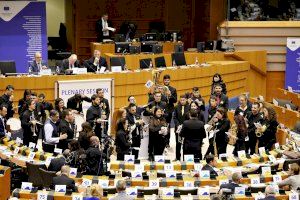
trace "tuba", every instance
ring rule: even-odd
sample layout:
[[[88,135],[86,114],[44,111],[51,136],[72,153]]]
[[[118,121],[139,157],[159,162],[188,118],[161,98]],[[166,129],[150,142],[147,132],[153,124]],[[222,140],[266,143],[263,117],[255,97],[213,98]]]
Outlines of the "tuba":
[[[260,128],[256,128],[255,133],[257,138],[258,136],[258,138],[262,137],[267,128],[267,126],[266,125],[262,125],[262,127]]]

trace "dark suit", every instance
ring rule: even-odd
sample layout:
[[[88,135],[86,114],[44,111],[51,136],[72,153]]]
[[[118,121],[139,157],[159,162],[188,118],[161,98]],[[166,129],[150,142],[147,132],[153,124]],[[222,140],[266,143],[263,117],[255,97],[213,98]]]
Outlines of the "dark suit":
[[[89,60],[85,60],[84,62],[84,66],[86,67],[88,72],[96,72],[97,70],[97,65],[94,65],[94,63],[95,57],[90,58]],[[102,66],[106,68],[107,71],[107,63],[105,58],[104,57],[100,57],[98,66],[99,66],[100,69]]]
[[[37,73],[40,72],[42,66],[47,66],[47,64],[45,62],[41,61],[41,65],[40,68],[35,60],[33,62],[29,63],[29,67],[27,68],[31,69],[32,74],[33,73]]]
[[[276,197],[274,196],[266,196],[266,197],[262,199],[258,199],[261,200],[276,200]]]
[[[96,23],[97,40],[99,42],[103,42],[103,39],[110,39],[111,37],[112,32],[110,30],[109,32],[109,36],[103,36],[103,30],[102,32],[103,28],[102,19],[101,17]],[[107,21],[108,27],[112,27],[112,24],[110,20]]]
[[[124,155],[129,154],[130,152],[131,143],[128,140],[128,136],[125,131],[121,130],[119,130],[116,135],[115,143],[116,143],[117,160],[124,160]]]
[[[210,175],[214,176],[218,176],[218,174],[214,169],[213,167],[207,164],[204,166],[203,166],[202,170],[206,170],[210,172]]]
[[[72,190],[73,192],[77,192],[77,187],[75,185],[75,181],[67,176],[68,175],[62,174],[61,176],[53,177],[53,187],[54,189],[55,185],[66,185],[67,190]]]
[[[86,97],[80,98],[79,104],[77,101],[75,97],[76,96],[73,96],[69,98],[67,102],[67,108],[70,109],[78,111],[80,114],[82,111],[82,102],[84,101],[91,102],[91,99],[88,97]]]
[[[99,175],[103,173],[103,163],[104,155],[102,155],[98,147],[92,147],[92,146],[88,148],[86,152],[86,160],[88,168],[87,172],[88,172],[89,175]]]
[[[48,167],[48,171],[53,171],[57,172],[61,170],[61,167],[65,165],[66,163],[65,158],[63,157],[60,157],[52,159]]]
[[[184,155],[189,154],[193,154],[195,158],[199,158],[202,159],[202,155],[201,150],[203,138],[207,137],[206,136],[206,135],[203,122],[197,119],[191,119],[183,122],[183,124],[182,129],[180,134],[183,138],[184,137],[183,149],[183,153]]]
[[[64,150],[68,148],[68,145],[67,145],[69,141],[73,139],[75,135],[74,136],[75,130],[75,125],[72,123],[67,122],[65,119],[61,119],[63,120],[60,120],[58,128],[60,134],[61,133],[66,133],[67,135],[67,139],[61,140],[59,140],[58,147],[59,148]]]
[[[223,120],[219,120],[216,124],[216,130],[220,130],[216,133],[215,138],[216,145],[217,147],[218,155],[224,153],[226,153],[226,150],[228,142],[228,137],[225,132],[229,132],[228,131],[230,128],[230,121],[227,119],[221,119]]]
[[[14,112],[12,104],[14,102],[9,101],[10,96],[9,96],[5,94],[3,94],[0,98],[0,105],[2,105],[2,104],[6,106],[7,108],[7,112],[6,119],[8,119],[12,117],[13,117],[14,113]]]
[[[60,69],[61,73],[65,73],[67,69],[68,71],[69,67],[69,59],[65,59],[61,62],[60,67]],[[78,60],[74,63],[74,67],[76,68],[80,68],[80,64]]]
[[[139,120],[142,118],[138,115],[134,115],[129,112],[128,111],[126,118],[128,121],[129,126],[133,126],[136,125],[136,128],[133,130],[131,130],[132,138],[132,147],[136,147],[140,148],[142,135],[143,131],[142,130],[142,126],[137,122],[134,120]],[[133,156],[134,154],[137,160],[139,152],[140,151],[133,149],[132,151]]]
[[[222,188],[226,189],[230,189],[233,194],[235,192],[235,188],[237,187],[241,187],[239,185],[233,182],[230,183],[224,184],[223,183],[220,187],[220,189],[224,189]]]
[[[4,137],[5,135],[6,120],[4,117],[3,120],[0,116],[0,138]]]
[[[86,121],[90,123],[91,126],[94,127],[94,131],[97,137],[98,135],[99,139],[102,138],[102,131],[101,124],[96,122],[95,120],[98,120],[96,119],[101,118],[101,108],[97,105],[94,105],[90,106],[86,113]]]

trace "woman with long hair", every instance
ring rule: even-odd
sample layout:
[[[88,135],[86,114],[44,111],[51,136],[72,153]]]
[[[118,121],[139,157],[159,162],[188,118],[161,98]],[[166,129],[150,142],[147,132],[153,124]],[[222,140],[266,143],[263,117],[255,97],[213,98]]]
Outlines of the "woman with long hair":
[[[245,143],[245,139],[247,136],[247,128],[245,120],[243,116],[241,115],[236,115],[234,118],[235,123],[236,139],[235,147],[233,153],[236,157],[238,151],[245,150],[246,148]],[[234,127],[230,128],[233,129],[233,128]]]
[[[154,155],[162,155],[164,151],[166,145],[165,138],[168,132],[167,129],[168,126],[166,120],[163,115],[163,111],[161,108],[157,107],[155,107],[154,112],[154,116],[150,119],[149,130],[149,144],[148,148],[149,158],[150,160],[154,158]]]
[[[55,100],[55,107],[54,109],[58,111],[59,115],[59,118],[62,119],[62,111],[68,108],[65,107],[64,100],[62,98],[58,98],[56,99]]]
[[[226,133],[230,128],[230,122],[227,116],[227,113],[225,109],[221,107],[217,109],[216,115],[214,121],[215,119],[215,131],[216,129],[215,137],[215,141],[218,155],[221,154],[226,153],[226,150],[228,142],[228,137]],[[216,153],[215,154],[216,156]]]
[[[130,154],[130,150],[132,142],[132,138],[130,136],[128,129],[128,122],[126,119],[122,118],[120,118],[117,123],[115,145],[116,145],[117,159],[118,160],[124,160],[124,156]]]
[[[203,112],[200,108],[199,104],[195,101],[192,101],[190,104],[190,109],[188,110],[195,110],[197,112],[198,118],[198,119],[204,123],[205,123],[204,113]]]
[[[112,136],[116,136],[117,129],[118,123],[121,118],[126,119],[127,111],[125,108],[121,108],[119,109],[113,113],[112,121],[111,130],[111,134]]]
[[[270,151],[274,143],[275,145],[276,141],[276,136],[277,128],[279,124],[277,121],[277,115],[273,107],[265,105],[264,104],[263,111],[264,119],[262,123],[262,126],[257,128],[257,132],[261,134],[261,137],[258,137],[259,143],[258,142],[258,147],[265,147],[265,149]]]
[[[227,93],[226,85],[222,79],[221,75],[217,73],[215,74],[214,75],[212,80],[211,91],[211,95],[215,94],[214,93],[214,89],[216,85],[221,85],[222,89],[222,93],[226,95]]]
[[[90,138],[93,136],[95,136],[95,133],[94,133],[92,128],[89,122],[84,122],[84,124],[83,122],[81,126],[82,128],[81,132],[80,130],[78,141],[82,149],[87,150],[89,148],[90,144]]]
[[[27,100],[28,102],[31,98],[31,90],[27,89],[25,89],[23,94],[23,98],[19,100],[18,105],[18,112],[19,116],[21,116],[23,112],[27,109]]]

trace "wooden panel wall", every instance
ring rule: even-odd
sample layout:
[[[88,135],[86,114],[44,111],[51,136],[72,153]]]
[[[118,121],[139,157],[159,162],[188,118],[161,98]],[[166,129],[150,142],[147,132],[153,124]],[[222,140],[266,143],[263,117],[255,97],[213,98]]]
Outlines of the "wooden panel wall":
[[[86,58],[90,56],[89,42],[96,41],[95,23],[100,18],[102,14],[107,12],[114,26],[118,31],[122,22],[127,21],[134,22],[138,27],[137,34],[140,35],[146,33],[149,28],[149,22],[154,21],[164,21],[166,25],[166,30],[181,30],[184,36],[183,40],[186,48],[195,47],[197,41],[201,41],[209,39],[214,39],[217,37],[216,30],[216,24],[220,23],[223,19],[224,0],[205,0],[201,1],[197,0],[134,0],[136,1],[128,0],[87,0],[83,1],[77,0],[73,0],[74,32],[74,40],[73,51],[77,53],[80,59]],[[219,10],[216,15],[215,10]]]

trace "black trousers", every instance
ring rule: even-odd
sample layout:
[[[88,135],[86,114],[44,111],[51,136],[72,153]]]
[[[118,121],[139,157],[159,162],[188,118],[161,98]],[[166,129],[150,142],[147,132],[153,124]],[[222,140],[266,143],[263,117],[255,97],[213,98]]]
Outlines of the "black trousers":
[[[53,153],[55,148],[55,145],[47,144],[46,145],[43,141],[42,145],[43,149],[44,152]]]
[[[250,149],[250,153],[251,155],[254,154],[255,154],[255,150],[257,141],[257,137],[256,137],[255,133],[250,133],[248,134],[249,138],[249,142],[248,140],[245,145],[246,145],[246,153],[248,153]]]
[[[235,147],[233,153],[235,156],[238,156],[237,152],[243,150],[245,150],[246,149],[245,144],[245,143],[244,139],[239,140],[239,138],[236,142]]]
[[[194,155],[194,158],[200,158],[198,159],[202,160],[202,154],[201,150],[202,144],[202,140],[189,140],[185,139],[184,141],[183,148],[183,154],[186,155],[190,154]]]
[[[211,138],[209,140],[209,146],[205,154],[205,157],[210,154],[215,154],[214,149],[214,143],[213,145],[214,140],[215,139]]]

